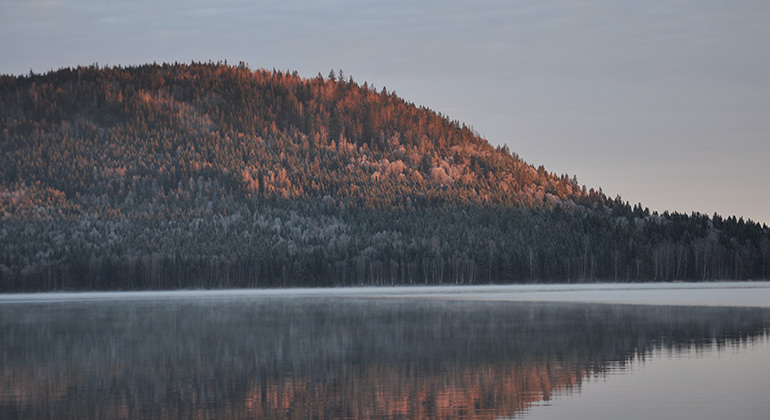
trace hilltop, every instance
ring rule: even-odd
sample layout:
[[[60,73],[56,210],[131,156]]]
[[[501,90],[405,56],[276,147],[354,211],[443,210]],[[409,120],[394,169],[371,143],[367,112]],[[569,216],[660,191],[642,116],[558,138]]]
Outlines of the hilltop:
[[[545,281],[657,280],[765,277],[770,270],[770,231],[764,226],[732,217],[653,213],[579,184],[576,178],[533,167],[505,148],[494,148],[464,124],[399,98],[394,92],[358,83],[340,71],[305,79],[292,72],[257,70],[218,63],[192,63],[99,68],[95,66],[62,69],[40,75],[0,76],[0,290],[311,286],[368,284],[459,283]]]
[[[443,203],[540,207],[590,197],[594,203],[604,200],[594,192],[581,189],[576,180],[532,167],[503,148],[495,149],[460,122],[451,121],[436,112],[410,104],[389,91],[345,80],[342,72],[305,80],[295,74],[210,64],[64,69],[44,75],[1,79],[3,146],[1,182],[10,191],[28,191],[27,208],[2,209],[12,215],[29,212],[49,200],[76,211],[95,211],[84,196],[107,205],[100,209],[133,213],[139,204],[163,202],[173,208],[196,193],[195,183],[201,180],[235,201],[286,198],[330,199],[335,204],[371,208]]]

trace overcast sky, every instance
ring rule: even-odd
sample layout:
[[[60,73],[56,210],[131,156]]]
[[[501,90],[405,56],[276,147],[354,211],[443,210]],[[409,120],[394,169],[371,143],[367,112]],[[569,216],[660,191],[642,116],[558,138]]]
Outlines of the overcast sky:
[[[737,215],[770,224],[770,0],[593,0],[359,1],[133,0],[0,0],[0,74],[19,74],[87,64],[128,65],[156,62],[226,60],[234,65],[243,60],[253,68],[295,70],[307,78],[339,68],[358,82],[384,86],[417,105],[423,105],[472,126],[493,145],[507,144],[526,161],[560,174],[578,175],[579,182],[652,209]]]

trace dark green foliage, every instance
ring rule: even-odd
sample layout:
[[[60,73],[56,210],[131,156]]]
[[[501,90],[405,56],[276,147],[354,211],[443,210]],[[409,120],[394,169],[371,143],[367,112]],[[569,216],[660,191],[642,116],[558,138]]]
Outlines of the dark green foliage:
[[[195,218],[133,220],[83,215],[73,218],[4,221],[0,230],[0,290],[143,289],[378,285],[407,284],[480,284],[493,283],[696,280],[760,278],[768,268],[768,231],[759,230],[761,240],[739,239],[738,224],[716,229],[708,217],[698,215],[667,218],[654,215],[643,218],[608,217],[609,208],[602,211],[579,208],[568,212],[560,208],[535,210],[506,207],[442,206],[411,210],[395,209],[338,208],[300,199],[282,200],[231,213],[215,212]],[[684,231],[678,238],[675,229]]]
[[[319,286],[366,284],[502,283],[544,281],[643,281],[765,278],[770,270],[770,230],[748,220],[698,215],[656,214],[580,186],[575,179],[531,167],[504,148],[495,149],[465,126],[385,92],[344,80],[301,79],[296,74],[196,63],[189,65],[154,65],[126,68],[83,67],[24,77],[0,76],[0,290],[128,289]]]

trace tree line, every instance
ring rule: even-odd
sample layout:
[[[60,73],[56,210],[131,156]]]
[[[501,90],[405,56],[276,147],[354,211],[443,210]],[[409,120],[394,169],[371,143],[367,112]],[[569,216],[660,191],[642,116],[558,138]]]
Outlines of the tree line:
[[[281,200],[232,213],[214,212],[190,219],[170,219],[164,216],[133,220],[82,215],[71,219],[5,220],[0,231],[0,291],[58,290],[293,287],[426,284],[465,284],[616,281],[620,282],[736,279],[764,279],[770,272],[770,243],[768,232],[739,219],[677,214],[657,215],[625,208],[583,209],[540,209],[470,206],[444,206],[408,209],[342,208],[306,200]]]

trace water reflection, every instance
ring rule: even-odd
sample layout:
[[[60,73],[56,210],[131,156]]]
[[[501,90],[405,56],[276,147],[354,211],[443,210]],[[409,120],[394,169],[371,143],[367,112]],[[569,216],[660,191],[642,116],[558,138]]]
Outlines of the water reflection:
[[[576,392],[585,378],[620,368],[655,351],[742,345],[764,338],[768,309],[726,308],[696,308],[472,302],[345,300],[298,298],[257,299],[253,298],[23,304],[0,305],[0,327],[2,367],[0,374],[0,419],[56,418],[108,419],[121,418],[448,418],[487,419],[520,414],[532,403],[549,399],[556,392]]]

